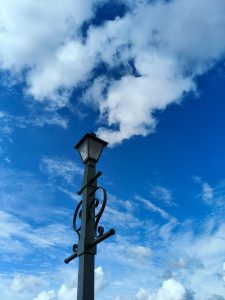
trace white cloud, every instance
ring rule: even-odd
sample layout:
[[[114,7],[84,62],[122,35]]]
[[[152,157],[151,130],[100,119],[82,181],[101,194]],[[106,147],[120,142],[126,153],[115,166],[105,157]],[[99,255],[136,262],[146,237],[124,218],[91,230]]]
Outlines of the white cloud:
[[[6,141],[7,142],[13,143],[11,136],[16,128],[30,128],[30,126],[35,127],[42,127],[50,125],[53,125],[61,127],[63,129],[67,129],[69,121],[66,117],[61,116],[58,112],[44,112],[41,114],[35,113],[31,113],[28,115],[13,115],[6,112],[0,111],[0,132],[1,130],[0,144],[4,145]],[[6,151],[2,151],[3,153]],[[0,153],[1,155],[1,150]]]
[[[51,291],[43,291],[35,298],[32,300],[50,300],[55,298],[55,294],[53,290],[49,290]]]
[[[135,297],[135,300],[146,300],[150,299],[150,293],[149,291],[142,288],[141,287]]]
[[[178,221],[177,223],[176,219],[172,218],[171,220],[164,225],[162,226],[161,227],[159,231],[159,235],[162,239],[166,241],[167,239],[168,241],[170,237],[171,239],[173,229],[178,225]]]
[[[106,118],[109,127],[113,125],[119,126],[117,131],[101,127],[98,132],[100,136],[109,140],[112,144],[135,135],[146,135],[154,130],[156,121],[152,114],[155,109],[164,109],[170,104],[181,100],[184,93],[195,89],[194,78],[208,69],[217,60],[221,58],[225,48],[225,43],[221,40],[224,34],[221,24],[225,22],[224,14],[225,6],[223,1],[212,2],[208,1],[175,1],[166,2],[158,1],[151,5],[140,4],[132,16],[128,15],[115,23],[113,34],[117,31],[118,39],[110,41],[111,47],[116,46],[119,53],[125,52],[123,47],[120,52],[115,42],[122,39],[131,45],[129,52],[129,57],[133,57],[135,66],[141,77],[125,76],[117,82],[113,83],[109,89],[107,99],[100,102],[100,111]],[[209,38],[205,41],[206,34]],[[117,26],[120,21],[121,27]],[[204,6],[204,13],[201,11]],[[124,58],[122,54],[122,62]]]
[[[216,205],[220,204],[221,200],[221,194],[220,196],[221,191],[219,191],[221,186],[222,188],[223,186],[223,181],[221,181],[215,188],[215,192],[214,189],[208,182],[204,182],[203,179],[197,176],[194,176],[192,177],[194,182],[201,185],[201,189],[202,189],[201,193],[201,197],[204,202],[209,205],[213,204]],[[223,191],[222,189],[222,193],[223,195]]]
[[[71,183],[73,180],[75,175],[81,175],[83,172],[82,168],[76,165],[76,163],[67,159],[58,157],[43,157],[42,159],[39,167],[41,171],[45,174],[46,174],[51,178],[55,178],[59,177],[63,178],[66,182]]]
[[[154,197],[156,199],[161,200],[167,204],[170,205],[174,204],[172,202],[172,195],[171,191],[165,188],[166,187],[159,186],[155,186],[150,192],[152,197]]]
[[[39,277],[34,275],[25,275],[17,274],[19,275],[15,275],[15,276],[12,280],[10,286],[10,290],[14,293],[23,293],[32,290],[34,290],[44,284],[43,280]]]
[[[36,228],[35,227],[12,214],[10,214],[0,209],[0,222],[1,228],[5,229],[1,231],[0,235],[1,255],[5,261],[10,261],[15,259],[12,255],[16,251],[17,255],[17,259],[22,259],[26,255],[33,253],[35,251],[48,249],[45,254],[50,256],[56,253],[60,248],[68,246],[71,242],[68,237],[67,228],[64,224],[51,223],[47,225]],[[58,247],[58,250],[56,251],[55,247]]]
[[[154,295],[149,293],[149,291],[142,288],[140,288],[140,289],[136,295],[135,300],[189,300],[193,299],[187,291],[180,282],[177,281],[171,278],[163,282],[162,286]]]
[[[13,67],[17,69],[26,66],[31,66],[35,64],[40,65],[48,61],[55,49],[59,48],[59,45],[69,38],[71,38],[81,24],[92,16],[92,1],[86,0],[80,5],[79,1],[73,0],[65,0],[63,4],[59,1],[53,1],[51,0],[46,3],[45,1],[23,0],[19,2],[12,0],[2,0],[0,5],[1,19],[2,21],[0,37],[1,45],[1,61],[2,67],[6,68]]]
[[[202,186],[202,198],[204,202],[208,204],[212,204],[214,196],[213,192],[213,188],[207,183],[203,183]]]
[[[72,278],[70,274],[70,278],[69,276],[64,277],[65,283],[64,283],[59,286],[58,290],[54,290],[44,291],[40,292],[39,295],[33,300],[48,300],[52,299],[57,300],[67,300],[76,299],[77,293],[77,276],[72,275]],[[101,266],[100,266],[95,269],[95,293],[99,293],[105,285],[105,283],[106,285],[104,272]],[[72,271],[71,269],[70,272]]]
[[[70,41],[65,45],[58,49],[54,56],[39,69],[34,69],[30,74],[28,84],[29,84],[28,93],[34,96],[36,100],[43,101],[47,99],[51,99],[52,100],[48,103],[54,107],[52,108],[58,107],[59,108],[67,105],[70,92],[73,86],[76,86],[84,78],[88,79],[89,73],[94,66],[95,61],[92,57],[87,48],[79,42],[75,41]],[[58,93],[61,87],[62,92]]]
[[[138,237],[133,236],[127,237],[126,235],[120,236],[116,235],[115,238],[105,243],[103,251],[99,247],[99,257],[104,256],[104,259],[110,259],[118,270],[117,264],[123,270],[122,266],[126,266],[127,271],[126,275],[120,275],[114,272],[115,279],[120,280],[120,284],[114,286],[114,298],[123,300],[128,299],[133,299],[135,293],[137,299],[154,300],[176,299],[183,300],[197,299],[199,300],[212,299],[220,297],[225,294],[224,281],[224,253],[225,249],[224,228],[224,221],[218,216],[210,218],[199,226],[199,221],[196,222],[188,220],[184,222],[169,222],[165,225],[156,228],[150,233],[146,231],[142,224],[139,232],[136,228],[134,233],[141,234],[141,240],[146,244],[143,246],[137,242]],[[128,285],[133,289],[134,293],[131,291],[125,296],[123,292],[123,288]],[[162,278],[165,279],[160,289],[155,288],[159,285]],[[176,226],[176,230],[172,229]]]
[[[76,202],[79,202],[81,199],[81,197],[75,193],[68,190],[62,187],[58,186],[57,185],[57,189],[67,195]]]
[[[137,261],[137,264],[142,264],[149,260],[151,255],[152,255],[152,252],[150,248],[139,245],[130,245],[129,247],[128,245],[127,253],[128,257],[132,259]]]
[[[213,296],[206,300],[224,300],[225,298],[223,296],[214,294]]]
[[[155,212],[159,214],[160,214],[160,216],[166,220],[174,222],[176,222],[176,219],[168,214],[167,212],[155,205],[149,200],[146,199],[138,195],[136,195],[135,198],[137,200],[143,204],[144,204],[145,207],[149,210],[153,212]]]
[[[177,222],[173,225],[171,220],[165,225],[155,227],[148,223],[140,222],[132,228],[132,219],[125,219],[125,212],[119,218],[122,225],[128,229],[122,235],[118,234],[106,242],[103,247],[99,246],[98,259],[108,265],[107,269],[111,274],[105,274],[100,266],[96,270],[96,289],[99,293],[99,298],[108,300],[113,298],[122,299],[168,300],[173,299],[186,300],[193,299],[191,290],[195,293],[196,300],[217,299],[225,293],[224,284],[224,254],[225,248],[224,223],[219,216],[208,220],[196,229],[196,225],[189,222]],[[4,228],[8,228],[10,232],[6,230],[1,233],[8,236],[14,234],[21,239],[29,239],[26,245],[29,251],[29,242],[36,251],[38,243],[43,244],[41,249],[49,251],[49,242],[58,247],[64,238],[65,233],[59,234],[58,238],[51,232],[55,230],[58,234],[61,230],[57,227],[41,227],[39,231],[23,221],[11,216],[11,221],[0,225]],[[69,280],[61,280],[57,286],[44,287],[31,297],[25,297],[20,300],[29,300],[42,295],[53,289],[55,294],[54,300],[64,300],[76,294],[76,287],[77,279],[71,278],[71,272],[77,273],[70,270],[68,276]],[[18,253],[15,240],[7,240],[4,244],[13,245],[12,249]],[[126,297],[122,293],[128,285],[130,288]],[[120,285],[112,285],[115,280],[120,281]],[[133,234],[126,236],[130,229]],[[145,207],[145,202],[137,202]],[[159,235],[164,237],[163,241],[159,239]],[[178,230],[172,230],[176,224]],[[38,235],[35,239],[30,235]],[[5,299],[14,299],[6,296]],[[112,224],[116,221],[112,218]],[[46,239],[43,245],[44,238]]]
[[[58,292],[57,293],[57,299],[60,300],[66,300],[75,299],[77,292],[76,284],[75,282],[72,284],[67,284],[69,283],[62,284]]]
[[[76,0],[54,1],[29,1],[1,0],[0,7],[1,28],[0,33],[0,65],[2,69],[13,72],[20,72],[26,69],[25,79],[27,84],[27,92],[37,101],[47,104],[47,108],[53,110],[69,105],[69,98],[74,87],[91,78],[93,69],[101,62],[106,63],[109,68],[123,64],[124,69],[120,79],[116,81],[112,78],[95,78],[93,85],[87,93],[89,100],[83,99],[86,104],[97,107],[100,113],[100,118],[107,126],[98,128],[98,134],[112,145],[136,135],[145,136],[155,130],[157,121],[154,115],[155,110],[163,110],[172,103],[180,103],[185,93],[196,90],[195,79],[212,67],[224,56],[225,50],[224,32],[225,16],[225,5],[223,0],[212,1],[204,0],[142,1],[126,1],[130,9],[123,17],[108,21],[99,26],[89,26],[86,39],[80,33],[80,26],[95,16],[95,8],[103,2],[87,0],[80,2]],[[141,76],[134,76],[129,61],[133,60],[137,73]],[[65,128],[65,122],[57,119],[56,123]],[[55,124],[55,117],[51,123]]]
[[[53,201],[57,195],[57,188],[60,188],[59,184],[56,186],[45,180],[44,181],[37,177],[34,173],[11,168],[7,167],[8,168],[0,167],[0,209],[10,214],[14,215],[14,214],[22,220],[35,223],[41,225],[48,224],[49,220],[58,220],[58,223],[64,223],[65,220],[71,212],[63,205],[56,208]]]
[[[141,53],[140,61],[136,61],[137,70],[140,64],[140,71],[138,70],[142,75],[141,77],[125,76],[119,81],[112,84],[109,90],[107,100],[100,104],[100,108],[101,114],[107,117],[108,126],[119,125],[119,131],[114,131],[102,128],[101,127],[98,131],[99,136],[113,144],[118,143],[135,135],[140,135],[145,136],[155,130],[156,120],[151,113],[158,109],[165,109],[169,104],[178,99],[182,98],[184,92],[192,90],[195,87],[189,78],[179,78],[176,72],[177,66],[172,60],[161,57],[156,53],[151,54],[145,53]],[[150,70],[145,70],[144,66],[149,66]]]
[[[16,299],[23,300],[29,300],[33,299],[33,295],[37,294],[39,290],[47,287],[48,285],[43,275],[44,274],[32,274],[16,273],[14,276],[11,272],[10,274],[1,274],[0,277],[0,281],[1,295],[2,299],[12,300],[16,298]],[[38,298],[38,300],[49,300],[51,299],[42,298]]]
[[[155,293],[151,293],[150,289],[140,288],[139,289],[135,296],[130,296],[129,300],[130,299],[137,300],[190,300],[194,299],[191,292],[188,291],[180,282],[175,280],[175,279],[170,278],[172,279],[165,280],[162,284],[162,285]],[[119,298],[115,298],[115,300],[117,299],[124,300],[128,299],[128,297],[117,297]]]
[[[106,285],[105,276],[103,269],[101,266],[100,266],[95,269],[95,293],[97,293],[101,291],[104,287]]]
[[[162,286],[157,293],[156,297],[152,297],[152,299],[163,300],[189,300],[192,298],[188,297],[186,289],[185,289],[181,283],[173,279],[169,279],[166,281],[164,281]]]

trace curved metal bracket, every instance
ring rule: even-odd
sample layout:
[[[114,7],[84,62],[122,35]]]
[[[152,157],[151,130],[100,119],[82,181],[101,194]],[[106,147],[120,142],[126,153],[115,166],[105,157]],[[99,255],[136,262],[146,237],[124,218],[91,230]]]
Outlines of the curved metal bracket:
[[[99,211],[95,216],[95,226],[96,236],[97,238],[103,235],[104,233],[104,227],[102,226],[98,226],[100,219],[105,209],[107,202],[107,193],[105,189],[103,187],[99,186],[97,186],[95,192],[100,189],[103,193],[103,199],[101,207]],[[99,201],[98,199],[94,199],[95,207],[98,207],[100,202]],[[93,205],[93,203],[90,204]]]
[[[81,211],[82,199],[78,204],[75,211],[73,219],[73,228],[75,232],[76,232],[78,236],[78,240],[80,240],[80,236],[81,224],[78,228],[77,225],[77,217],[78,215],[81,220],[81,216],[82,210]],[[79,211],[79,216],[78,214]]]

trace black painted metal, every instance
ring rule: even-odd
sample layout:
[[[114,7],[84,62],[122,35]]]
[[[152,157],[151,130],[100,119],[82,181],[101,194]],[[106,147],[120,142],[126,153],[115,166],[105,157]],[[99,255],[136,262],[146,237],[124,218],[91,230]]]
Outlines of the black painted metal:
[[[100,171],[99,170],[95,176],[93,176],[95,177],[91,179],[89,183],[81,188],[82,189],[78,191],[77,194],[80,195],[81,195],[83,191],[87,186],[88,184],[90,187],[94,187],[90,185],[92,184],[91,183],[95,181],[96,179],[102,175],[102,172]]]
[[[96,245],[109,237],[115,234],[115,231],[112,227],[109,231],[102,235],[98,238],[96,239],[92,242],[91,243],[89,246],[91,247]]]
[[[77,253],[74,253],[68,257],[63,261],[67,264],[71,261],[77,257]]]
[[[78,236],[78,244],[74,244],[73,249],[73,254],[63,261],[67,264],[78,256],[79,258],[78,285],[77,294],[77,300],[94,300],[94,256],[97,250],[96,245],[111,236],[115,234],[115,230],[111,228],[108,232],[104,233],[104,227],[98,225],[105,208],[107,201],[107,194],[105,189],[97,185],[97,180],[102,174],[101,172],[97,172],[95,167],[97,162],[92,160],[85,160],[85,167],[82,186],[81,190],[78,192],[78,196],[82,194],[82,199],[78,204],[75,211],[73,221],[73,227]],[[77,145],[76,150],[86,138],[94,138],[95,140],[100,142],[105,146],[107,143],[90,134],[86,134]],[[99,199],[96,199],[95,194],[97,190],[101,190],[103,194],[103,198],[101,206]],[[96,215],[95,209],[100,206],[100,209]]]

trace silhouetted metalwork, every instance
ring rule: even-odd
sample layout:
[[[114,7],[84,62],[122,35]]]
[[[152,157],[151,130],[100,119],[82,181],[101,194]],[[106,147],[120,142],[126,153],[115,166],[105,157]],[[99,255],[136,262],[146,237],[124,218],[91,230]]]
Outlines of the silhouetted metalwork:
[[[95,167],[101,154],[103,149],[107,144],[106,142],[96,137],[96,135],[92,133],[87,133],[75,147],[79,152],[82,160],[85,165],[85,167],[82,188],[78,191],[78,195],[82,195],[82,199],[78,204],[75,211],[73,221],[73,228],[78,237],[78,243],[73,245],[73,251],[72,255],[65,259],[65,263],[67,264],[78,256],[79,258],[78,284],[77,295],[77,300],[94,300],[94,256],[97,252],[96,245],[111,236],[115,234],[115,230],[111,228],[108,232],[104,233],[104,227],[98,225],[107,203],[107,195],[106,190],[102,187],[97,185],[97,180],[102,174],[100,171],[96,173],[96,169]],[[103,197],[102,201],[96,198],[96,192],[101,190]],[[98,212],[96,214],[96,208],[99,208]]]

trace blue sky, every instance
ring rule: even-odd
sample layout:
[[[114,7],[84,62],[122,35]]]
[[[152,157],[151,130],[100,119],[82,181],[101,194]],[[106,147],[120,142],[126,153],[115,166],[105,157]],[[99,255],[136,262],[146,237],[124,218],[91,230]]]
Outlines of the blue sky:
[[[108,204],[101,223],[107,228],[115,227],[117,233],[99,246],[96,258],[96,300],[225,300],[225,171],[225,117],[224,89],[225,69],[224,65],[225,45],[225,4],[223,0],[126,1],[66,0],[30,1],[0,0],[0,96],[0,217],[1,231],[0,236],[1,254],[0,281],[1,299],[36,300],[67,300],[76,298],[77,260],[66,266],[62,261],[70,254],[77,237],[72,232],[72,221],[74,210],[80,198],[75,194],[81,185],[83,166],[78,155],[73,147],[86,132],[94,131],[109,143],[102,155],[98,167],[104,174],[98,182],[108,190]]]

